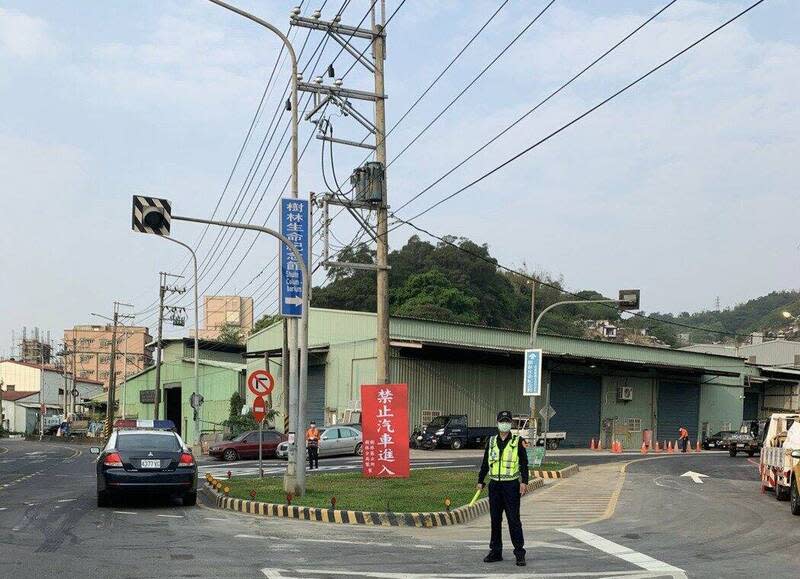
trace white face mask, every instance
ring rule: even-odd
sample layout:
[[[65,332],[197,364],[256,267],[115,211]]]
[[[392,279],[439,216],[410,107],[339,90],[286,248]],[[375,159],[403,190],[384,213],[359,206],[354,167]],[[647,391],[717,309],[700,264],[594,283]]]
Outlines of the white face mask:
[[[511,430],[511,426],[512,426],[510,422],[497,422],[497,427],[500,432],[508,432]]]

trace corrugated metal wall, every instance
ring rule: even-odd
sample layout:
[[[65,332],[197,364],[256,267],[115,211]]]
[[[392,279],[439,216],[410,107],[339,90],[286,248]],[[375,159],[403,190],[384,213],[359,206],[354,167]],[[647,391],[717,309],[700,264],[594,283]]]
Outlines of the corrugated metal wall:
[[[528,413],[528,404],[521,394],[522,368],[478,363],[391,357],[391,378],[393,382],[407,383],[409,387],[410,427],[420,424],[423,410],[434,410],[446,414],[468,414],[469,426],[490,426],[495,424],[497,411],[510,410],[514,413]]]
[[[325,424],[325,366],[310,366],[308,373],[307,392],[306,415],[307,422],[315,421],[318,426]],[[301,427],[306,428],[307,424]]]
[[[564,447],[588,447],[592,438],[598,439],[600,430],[600,417],[601,377],[584,375],[551,373],[550,398],[550,404],[557,413],[550,421],[549,431],[567,431],[567,439],[562,443]]]
[[[697,383],[668,381],[660,380],[658,386],[657,419],[657,430],[656,434],[659,440],[675,441],[678,437],[678,431],[680,427],[684,427],[689,431],[690,441],[697,441],[700,399],[700,388]]]
[[[653,417],[655,410],[653,405],[655,384],[654,378],[629,376],[604,376],[601,403],[601,420],[614,419],[618,429],[618,438],[623,444],[625,449],[632,449],[641,448],[644,430],[653,428]],[[618,387],[630,386],[633,390],[633,400],[629,401],[618,400]],[[604,446],[609,443],[604,438]]]

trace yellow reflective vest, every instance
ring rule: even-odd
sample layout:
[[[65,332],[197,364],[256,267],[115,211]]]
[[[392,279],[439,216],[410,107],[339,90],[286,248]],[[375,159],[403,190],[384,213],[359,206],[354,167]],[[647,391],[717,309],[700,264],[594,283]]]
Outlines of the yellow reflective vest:
[[[495,481],[506,481],[518,479],[520,475],[519,458],[518,449],[520,442],[520,438],[516,435],[511,435],[501,455],[498,444],[498,436],[495,435],[490,438],[489,445],[488,461],[489,469],[489,479]]]

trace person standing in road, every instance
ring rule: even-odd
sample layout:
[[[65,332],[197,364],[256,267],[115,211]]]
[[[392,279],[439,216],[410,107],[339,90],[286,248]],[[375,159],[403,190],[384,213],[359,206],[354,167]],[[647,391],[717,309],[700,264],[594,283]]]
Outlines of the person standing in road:
[[[312,421],[309,426],[306,432],[307,450],[309,466],[309,469],[319,469],[319,455],[318,451],[319,449],[320,431],[318,430],[314,421]]]
[[[491,525],[490,552],[483,560],[487,563],[502,561],[502,518],[505,513],[513,546],[517,566],[526,566],[523,532],[520,517],[520,498],[526,493],[529,476],[527,455],[524,438],[511,434],[512,416],[511,411],[500,411],[497,416],[497,424],[498,434],[490,437],[486,447],[478,478],[477,488],[482,489],[485,485],[484,480],[488,473],[490,479],[488,492],[489,496]]]
[[[688,450],[689,436],[688,430],[685,427],[681,426],[679,429],[679,440],[681,448],[681,452],[685,454]]]

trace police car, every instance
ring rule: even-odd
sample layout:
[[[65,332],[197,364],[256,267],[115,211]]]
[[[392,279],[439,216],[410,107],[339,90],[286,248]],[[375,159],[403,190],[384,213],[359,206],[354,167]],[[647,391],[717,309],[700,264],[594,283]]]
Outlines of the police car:
[[[104,448],[92,447],[89,452],[98,455],[96,464],[97,486],[97,507],[109,507],[114,498],[138,494],[179,496],[186,506],[196,505],[197,495],[197,467],[191,451],[176,432],[174,423],[169,420],[117,420],[108,442]]]

